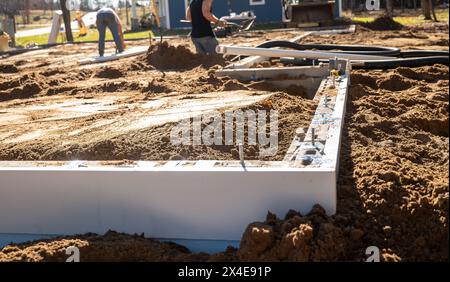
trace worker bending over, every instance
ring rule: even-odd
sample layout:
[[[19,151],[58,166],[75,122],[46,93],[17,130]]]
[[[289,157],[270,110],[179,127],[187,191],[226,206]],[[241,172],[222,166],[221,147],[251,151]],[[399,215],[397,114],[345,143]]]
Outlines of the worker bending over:
[[[197,53],[204,54],[215,54],[215,50],[218,42],[211,26],[211,23],[224,27],[227,23],[226,21],[218,19],[212,12],[212,6],[213,0],[191,0],[191,1],[186,13],[186,19],[191,22],[192,26],[191,38],[193,43],[195,46]]]
[[[106,27],[109,28],[113,36],[116,46],[117,51],[120,53],[124,51],[125,47],[122,28],[119,17],[112,9],[108,8],[102,8],[97,12],[96,19],[96,24],[99,34],[99,46],[98,44],[99,51],[99,55],[102,56],[104,55],[105,43]]]

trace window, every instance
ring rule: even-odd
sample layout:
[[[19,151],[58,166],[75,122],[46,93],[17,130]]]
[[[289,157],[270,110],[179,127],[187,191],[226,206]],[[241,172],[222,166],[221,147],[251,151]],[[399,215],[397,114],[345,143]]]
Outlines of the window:
[[[250,5],[254,6],[255,5],[265,5],[265,0],[250,0]]]

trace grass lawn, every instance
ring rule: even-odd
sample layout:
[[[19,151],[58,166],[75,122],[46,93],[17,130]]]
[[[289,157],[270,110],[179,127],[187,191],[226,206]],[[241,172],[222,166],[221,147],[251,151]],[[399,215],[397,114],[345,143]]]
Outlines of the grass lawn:
[[[394,17],[394,20],[399,23],[406,26],[416,25],[428,22],[431,22],[424,20],[424,19],[422,15],[410,15],[404,14],[406,15],[401,15]],[[444,22],[448,22],[449,20],[449,9],[437,9],[436,11],[436,15],[439,21]],[[352,16],[351,19],[356,22],[371,22],[375,20],[376,16],[377,15],[369,15],[359,16],[355,15],[357,16]]]
[[[18,38],[16,40],[16,44],[22,46],[26,46],[32,44],[42,45],[47,44],[49,34],[44,34],[40,35]],[[150,36],[155,37],[159,37],[160,35],[159,31],[145,30],[147,31],[132,32],[128,32],[124,33],[124,39],[148,39]],[[79,37],[77,32],[74,32],[74,41],[78,42],[82,42],[97,41],[99,36],[98,35],[98,31],[95,29],[89,29],[87,36]],[[178,30],[176,31],[170,31],[164,32],[164,35],[181,35],[188,34],[190,30]],[[106,40],[113,40],[111,32],[107,29],[106,36]],[[61,32],[56,42],[63,43],[63,38]]]

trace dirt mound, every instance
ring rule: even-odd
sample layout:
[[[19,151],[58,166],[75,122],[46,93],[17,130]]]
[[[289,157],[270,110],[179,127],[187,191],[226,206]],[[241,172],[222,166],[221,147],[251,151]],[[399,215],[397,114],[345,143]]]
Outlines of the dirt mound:
[[[442,71],[428,72],[427,76],[432,83],[426,83],[429,92],[423,92],[421,87],[412,87],[402,91],[393,91],[384,89],[374,90],[363,84],[353,84],[350,91],[356,88],[370,91],[356,98],[352,97],[347,114],[348,128],[346,134],[350,142],[344,141],[338,192],[338,215],[346,217],[367,234],[364,238],[365,246],[374,245],[381,249],[385,260],[448,260],[448,236],[448,100],[441,99],[431,100],[438,93],[443,97],[448,96],[448,77],[441,79],[441,72],[448,72],[448,67],[436,65],[431,67],[404,69],[400,68],[382,74],[376,71],[354,71],[354,75],[371,75],[375,77],[405,74],[419,74],[426,69],[438,69]],[[411,80],[414,85],[425,85],[423,80]],[[363,252],[352,247],[354,254]]]
[[[158,79],[154,79],[149,82],[148,83],[146,87],[141,91],[144,92],[149,92],[157,94],[160,93],[169,93],[173,90],[171,88],[167,86],[164,82],[164,80]]]
[[[352,232],[355,245],[359,243],[363,234],[356,234],[354,230],[345,230],[334,225],[334,219],[328,217],[323,209],[317,204],[308,215],[304,216],[295,211],[290,211],[286,216],[284,220],[279,219],[273,214],[269,212],[267,216],[266,221],[262,223],[258,222],[250,224],[246,229],[242,237],[240,247],[237,253],[239,260],[244,261],[298,261],[302,262],[311,261],[328,261],[341,259],[345,256],[346,245],[349,241],[350,233]]]
[[[352,85],[349,90],[349,95],[352,99],[356,100],[360,98],[368,95],[372,95],[375,93],[371,87],[367,86],[368,85],[354,84],[356,85]]]
[[[383,16],[376,18],[374,21],[370,22],[362,23],[361,25],[371,30],[377,31],[394,30],[400,30],[404,28],[403,25],[402,25],[391,18],[384,16]]]
[[[117,68],[107,66],[105,67],[104,67],[97,72],[95,76],[101,78],[114,79],[122,77],[125,75],[123,71]]]
[[[400,75],[394,74],[390,76],[377,82],[378,87],[384,89],[392,91],[400,91],[405,90],[411,87],[412,83],[406,78]]]
[[[39,93],[42,89],[40,85],[36,82],[29,82],[31,83],[26,83],[22,85],[9,90],[10,91],[0,91],[0,101],[3,101],[15,99],[28,98]]]
[[[19,69],[15,66],[17,65],[11,64],[1,64],[0,67],[0,73],[18,73],[19,71]]]
[[[448,261],[448,210],[449,206],[448,175],[448,98],[447,88],[448,84],[447,67],[436,65],[431,67],[393,70],[388,72],[368,71],[353,71],[351,79],[352,83],[341,152],[340,171],[337,190],[338,194],[337,213],[328,217],[320,207],[315,207],[315,211],[305,216],[292,211],[282,220],[270,214],[265,222],[250,223],[243,236],[237,255],[239,260],[278,261],[294,261],[365,260],[365,249],[369,246],[376,246],[380,249],[382,261]],[[422,92],[424,80],[410,80],[411,87],[404,90],[378,88],[374,81],[384,82],[388,78],[394,76],[401,80],[408,79],[400,74],[419,76],[423,72],[432,83],[426,83],[429,92]]]
[[[109,231],[102,236],[95,234],[89,234],[64,237],[42,241],[38,243],[32,242],[16,245],[10,245],[3,248],[0,253],[0,262],[4,261],[37,262],[43,261],[50,262],[64,262],[70,256],[66,254],[66,249],[71,246],[79,247],[80,253],[80,261],[84,262],[97,261],[106,261],[110,262],[119,261],[167,261],[204,261],[210,257],[206,254],[193,254],[186,248],[171,242],[164,243],[151,239],[146,238],[142,235],[130,235]]]
[[[378,88],[377,81],[374,77],[366,74],[360,73],[352,73],[351,76],[351,84],[356,84],[354,85],[360,84],[368,86],[371,88],[376,89]]]
[[[221,56],[217,55],[210,55],[196,54],[186,47],[182,45],[176,46],[170,45],[166,40],[160,44],[152,45],[149,49],[147,56],[147,62],[155,67],[159,69],[173,69],[177,70],[186,69],[191,69],[198,66],[209,67],[216,65],[224,65],[225,62]]]
[[[395,70],[395,72],[407,78],[415,80],[419,80],[434,83],[440,80],[445,80],[449,78],[449,70],[448,66],[442,65],[434,65],[432,66],[426,66],[415,68],[410,68],[400,67]]]

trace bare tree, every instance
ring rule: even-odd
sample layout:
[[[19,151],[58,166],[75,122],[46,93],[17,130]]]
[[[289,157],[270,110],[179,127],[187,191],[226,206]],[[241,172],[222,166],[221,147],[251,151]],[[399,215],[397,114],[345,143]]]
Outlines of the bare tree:
[[[393,18],[394,14],[394,0],[386,0],[386,16],[390,18]]]
[[[422,12],[424,16],[425,20],[432,20],[436,22],[438,22],[438,20],[435,11],[435,2],[432,0],[421,0],[421,6]]]
[[[19,13],[20,7],[20,2],[15,0],[1,0],[0,3],[0,12],[1,14],[10,15],[16,15]]]
[[[72,32],[71,27],[70,11],[67,9],[66,0],[60,0],[60,4],[63,15],[63,17],[65,29],[67,41],[72,42],[74,41]]]
[[[422,12],[424,16],[425,20],[431,20],[431,10],[430,1],[428,0],[421,0],[421,6]]]
[[[126,22],[126,26],[129,26],[129,11],[128,0],[125,0],[125,12]]]
[[[438,21],[435,11],[435,6],[436,2],[432,0],[429,0],[429,4],[432,16],[433,16],[433,20],[436,22],[438,22]]]
[[[25,0],[25,10],[26,24],[30,24],[30,14],[31,4],[30,0]]]

